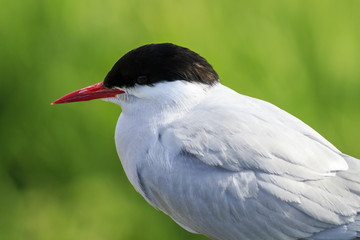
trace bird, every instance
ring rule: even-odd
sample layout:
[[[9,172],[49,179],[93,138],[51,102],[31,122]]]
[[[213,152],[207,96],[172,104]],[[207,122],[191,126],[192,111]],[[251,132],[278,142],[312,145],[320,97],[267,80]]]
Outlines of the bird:
[[[182,227],[190,232],[202,234],[213,240],[341,240],[360,239],[360,164],[358,159],[343,153],[313,129],[294,116],[268,102],[238,93],[222,84],[217,73],[206,59],[190,49],[170,43],[154,43],[141,46],[130,51],[120,58],[108,73],[103,81],[68,94],[51,103],[56,104],[101,99],[119,105],[122,110],[116,126],[115,141],[117,152],[127,177],[137,192],[141,194],[150,205],[162,211]]]

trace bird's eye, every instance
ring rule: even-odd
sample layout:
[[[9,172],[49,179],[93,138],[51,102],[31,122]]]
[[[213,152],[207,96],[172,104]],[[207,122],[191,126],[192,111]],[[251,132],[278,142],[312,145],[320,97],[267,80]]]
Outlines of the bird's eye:
[[[146,84],[147,82],[147,76],[141,75],[143,76],[138,76],[137,79],[137,83],[140,84]]]

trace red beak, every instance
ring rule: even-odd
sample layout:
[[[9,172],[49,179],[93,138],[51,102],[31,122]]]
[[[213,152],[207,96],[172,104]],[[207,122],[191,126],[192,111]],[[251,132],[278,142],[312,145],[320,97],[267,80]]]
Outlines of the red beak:
[[[104,98],[115,97],[116,95],[125,93],[124,91],[117,89],[110,89],[103,87],[103,82],[98,83],[78,90],[70,93],[58,99],[51,104],[55,104],[66,103],[72,102],[87,101],[100,98]]]

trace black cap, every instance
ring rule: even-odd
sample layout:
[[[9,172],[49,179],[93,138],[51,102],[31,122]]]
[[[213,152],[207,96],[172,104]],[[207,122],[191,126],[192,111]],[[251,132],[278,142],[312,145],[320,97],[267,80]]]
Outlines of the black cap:
[[[210,64],[202,57],[189,49],[168,43],[163,43],[161,44],[151,44],[142,46],[129,52],[117,61],[104,80],[104,85],[106,88],[123,87],[132,87],[136,84],[143,85],[151,85],[158,82],[166,81],[185,80],[183,81],[195,82],[212,85],[219,81],[219,77]]]

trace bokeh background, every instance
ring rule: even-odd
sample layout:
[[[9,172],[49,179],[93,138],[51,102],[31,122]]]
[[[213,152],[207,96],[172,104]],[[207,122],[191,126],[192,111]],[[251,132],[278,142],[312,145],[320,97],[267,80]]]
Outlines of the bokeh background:
[[[113,135],[117,118],[121,111],[120,107],[99,100],[74,104],[51,106],[53,100],[73,90],[101,81],[118,58],[131,49],[147,43],[171,42],[190,48],[208,59],[220,75],[222,82],[241,93],[270,101],[303,120],[323,135],[342,151],[360,158],[360,1],[313,0],[261,0],[257,1],[235,0],[186,0],[182,1],[160,0],[99,0],[0,0],[0,236],[0,240],[115,239],[207,239],[201,236],[190,234],[175,224],[164,214],[151,208],[132,187],[125,176],[115,150]]]

